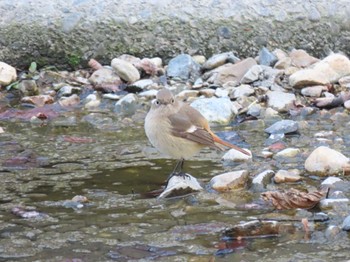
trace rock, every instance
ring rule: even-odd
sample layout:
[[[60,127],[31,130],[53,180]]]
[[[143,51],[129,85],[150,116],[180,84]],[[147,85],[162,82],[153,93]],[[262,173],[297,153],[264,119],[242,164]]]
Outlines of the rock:
[[[94,94],[89,94],[85,99],[84,103],[85,103],[84,107],[90,109],[92,108],[96,108],[100,105],[101,101],[99,97],[96,93],[92,93]]]
[[[267,184],[270,183],[270,182],[272,178],[275,173],[273,170],[266,170],[258,174],[253,178],[251,188],[252,186],[252,190],[256,192],[261,192],[265,189]]]
[[[206,61],[206,57],[202,55],[194,55],[193,57],[192,55],[192,59],[197,63],[200,65],[203,65]]]
[[[93,74],[89,77],[89,81],[94,85],[100,86],[101,85],[113,84],[117,86],[119,86],[122,82],[122,81],[118,75],[110,68],[106,68],[104,67],[93,72]]]
[[[72,95],[73,94],[79,94],[81,92],[81,88],[79,87],[72,86],[68,85],[64,85],[66,86],[61,87],[58,92],[57,95],[59,97],[67,97]]]
[[[249,85],[245,85],[243,84],[234,89],[232,93],[232,97],[235,99],[245,96],[249,96],[254,94],[255,92],[253,88]]]
[[[289,57],[291,58],[292,65],[295,66],[299,68],[304,68],[308,67],[313,64],[319,61],[320,60],[316,58],[309,55],[306,51],[299,49],[294,49],[289,53]]]
[[[227,92],[229,91],[223,88],[217,88],[215,91],[215,96],[218,97],[228,97],[229,92]]]
[[[152,79],[142,79],[140,80],[139,80],[133,83],[133,86],[140,87],[138,88],[145,89],[153,85],[154,83]]]
[[[296,148],[287,148],[283,150],[278,152],[275,156],[278,157],[293,158],[297,156],[300,152],[300,149]]]
[[[320,206],[321,210],[330,209],[335,209],[337,207],[344,205],[344,204],[347,205],[349,204],[350,200],[347,198],[332,199],[326,198],[327,199],[322,199],[319,204],[319,208]]]
[[[32,96],[37,95],[39,94],[39,90],[38,88],[35,80],[22,80],[18,85],[18,89],[21,91],[24,96]]]
[[[350,215],[348,216],[344,219],[344,220],[342,224],[342,230],[349,231],[350,231]]]
[[[348,110],[350,110],[350,100],[348,100],[344,102],[344,107]]]
[[[186,195],[190,193],[197,192],[203,190],[202,186],[199,184],[196,178],[188,174],[183,175],[185,176],[172,176],[168,182],[167,186],[164,190],[158,197],[159,198],[166,198],[179,196]]]
[[[195,90],[184,90],[182,91],[178,94],[175,96],[179,99],[183,101],[186,101],[188,98],[193,97],[197,97],[199,95],[199,91]]]
[[[152,89],[151,90],[143,91],[137,95],[141,96],[139,97],[145,97],[149,99],[154,98],[155,98],[158,92],[158,90]]]
[[[214,89],[206,88],[207,89],[203,89],[199,90],[199,94],[202,95],[207,98],[213,97],[215,93],[215,90]]]
[[[181,54],[170,60],[166,71],[167,76],[171,78],[178,78],[184,80],[194,80],[199,77],[200,73],[200,65],[194,61],[190,55],[186,54]]]
[[[138,106],[138,99],[136,95],[134,94],[128,94],[121,99],[115,104],[114,112],[120,114],[124,116],[129,116],[133,115],[136,111]]]
[[[150,60],[157,68],[161,68],[163,65],[163,63],[162,58],[158,57],[152,57],[154,58],[150,58]]]
[[[226,83],[231,82],[233,86],[239,84],[242,78],[248,71],[252,66],[256,65],[256,61],[252,58],[247,58],[235,64],[229,63],[221,66],[208,72],[203,75],[203,79],[204,79],[211,83],[218,85],[223,85]]]
[[[301,176],[297,173],[300,171],[296,171],[278,170],[279,171],[275,174],[274,179],[275,183],[279,183],[296,182],[302,180]]]
[[[350,60],[346,56],[339,54],[331,54],[324,59],[317,63],[311,68],[304,69],[296,72],[290,76],[289,81],[290,85],[295,88],[301,88],[306,86],[319,85],[325,85],[337,82],[340,78],[350,74]]]
[[[102,97],[104,99],[116,100],[120,100],[122,97],[122,95],[113,94],[111,93],[106,93],[108,94],[103,94]],[[156,93],[159,91],[154,92]]]
[[[276,63],[274,67],[274,68],[279,69],[286,69],[290,67],[292,63],[292,59],[289,57],[285,57],[280,59],[276,62]]]
[[[323,91],[327,91],[328,90],[326,86],[318,85],[316,86],[314,86],[306,87],[301,90],[301,94],[308,97],[320,97]]]
[[[262,65],[271,66],[272,68],[277,61],[278,60],[276,56],[272,53],[265,47],[264,47],[260,50],[259,55],[259,64]]]
[[[328,147],[324,146],[320,146],[313,151],[305,161],[305,167],[306,171],[312,174],[323,176],[338,175],[343,173],[343,167],[350,163],[348,158],[339,152]]]
[[[23,103],[28,103],[33,104],[38,107],[41,107],[45,105],[46,104],[50,104],[54,103],[54,99],[52,96],[48,95],[39,95],[35,96],[27,96],[22,98],[21,101]]]
[[[262,78],[264,70],[262,66],[258,65],[254,65],[245,73],[240,82],[243,84],[247,84],[252,83]]]
[[[58,101],[59,104],[63,107],[70,107],[78,105],[80,102],[80,97],[76,94],[74,94],[68,97],[61,97]]]
[[[279,91],[268,91],[266,95],[267,95],[268,102],[268,106],[278,111],[279,112],[286,112],[292,107],[294,102],[296,99],[295,95],[291,93],[287,93]]]
[[[1,134],[5,133],[4,129],[0,126],[0,134]]]
[[[283,134],[295,132],[298,130],[298,122],[291,120],[282,120],[275,123],[269,127],[265,129],[265,133],[266,132],[270,134],[279,134],[283,133]]]
[[[131,83],[135,82],[140,79],[140,74],[136,67],[131,63],[122,59],[118,58],[114,58],[111,62],[111,65],[112,67],[120,78],[129,83]]]
[[[350,88],[350,76],[345,76],[341,78],[338,80],[338,81],[341,87]]]
[[[191,103],[191,106],[198,110],[209,122],[214,123],[225,124],[229,123],[232,118],[234,114],[237,114],[237,110],[232,103],[229,98],[219,98],[213,97],[211,98],[206,98],[198,99]]]
[[[250,153],[250,156],[246,155],[241,152],[234,149],[231,149],[224,154],[222,158],[223,161],[245,161],[251,159],[252,159],[252,155],[250,150],[244,148],[244,150],[245,150]]]
[[[327,177],[321,184],[321,186],[330,186],[338,182],[342,182],[342,179],[341,179],[337,177]]]
[[[239,171],[234,171],[221,174],[216,176],[211,179],[209,183],[212,188],[217,191],[222,192],[241,189],[245,187],[248,180],[248,171],[246,170],[243,170]]]
[[[15,68],[11,66],[4,62],[0,62],[0,86],[6,86],[10,84],[17,79],[17,73]]]
[[[239,61],[239,58],[235,57],[233,53],[231,52],[225,52],[227,53],[222,53],[214,55],[207,60],[203,65],[202,68],[204,70],[210,70],[218,67],[224,65],[224,64],[229,62],[231,63],[235,63]]]

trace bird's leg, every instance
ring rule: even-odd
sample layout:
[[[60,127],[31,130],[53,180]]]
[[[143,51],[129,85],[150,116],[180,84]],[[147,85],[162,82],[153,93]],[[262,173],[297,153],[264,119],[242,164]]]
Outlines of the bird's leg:
[[[176,165],[174,169],[167,179],[166,184],[167,186],[169,181],[173,176],[180,176],[184,178],[188,177],[188,175],[186,173],[182,172],[182,170],[184,163],[184,159],[182,158],[179,160],[178,160]]]

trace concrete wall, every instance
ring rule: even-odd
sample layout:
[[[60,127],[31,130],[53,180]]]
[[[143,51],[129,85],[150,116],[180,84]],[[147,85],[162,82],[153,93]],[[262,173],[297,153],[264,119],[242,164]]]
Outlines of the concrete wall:
[[[255,56],[263,45],[270,49],[279,48],[286,50],[293,48],[301,48],[320,57],[332,51],[341,51],[350,55],[350,5],[348,0],[331,1],[327,0],[219,0],[118,0],[0,0],[0,60],[19,67],[26,67],[32,60],[40,64],[73,65],[84,64],[91,57],[109,64],[112,58],[124,53],[128,53],[141,57],[160,56],[166,60],[180,53],[212,55],[211,54],[230,50],[240,57]]]

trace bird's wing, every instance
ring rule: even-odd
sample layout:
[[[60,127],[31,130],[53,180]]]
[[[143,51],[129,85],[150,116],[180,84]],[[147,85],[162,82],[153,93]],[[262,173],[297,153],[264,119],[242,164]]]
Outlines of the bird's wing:
[[[172,128],[172,134],[175,136],[184,138],[194,142],[196,142],[205,146],[208,146],[215,149],[222,150],[222,148],[215,144],[213,137],[206,129],[199,125],[194,124],[191,119],[186,113],[182,112],[178,112],[169,116],[169,118]],[[198,120],[196,124],[199,124]]]

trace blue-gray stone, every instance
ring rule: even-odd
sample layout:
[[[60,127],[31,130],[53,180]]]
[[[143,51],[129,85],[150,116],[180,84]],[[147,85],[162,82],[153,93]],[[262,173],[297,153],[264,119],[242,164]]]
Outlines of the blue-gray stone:
[[[348,216],[344,219],[342,226],[342,229],[346,231],[350,231],[350,215]]]
[[[190,55],[186,54],[181,54],[170,60],[167,69],[167,76],[171,78],[179,78],[183,80],[192,80],[197,79],[200,75],[200,65],[194,61]]]
[[[295,132],[298,130],[298,124],[296,121],[290,120],[282,120],[275,123],[269,127],[265,129],[265,133],[266,132],[270,134],[283,134]]]
[[[267,48],[264,47],[260,50],[259,55],[259,63],[260,65],[273,66],[278,60],[276,56],[267,49]]]

